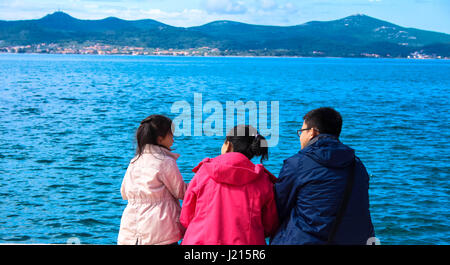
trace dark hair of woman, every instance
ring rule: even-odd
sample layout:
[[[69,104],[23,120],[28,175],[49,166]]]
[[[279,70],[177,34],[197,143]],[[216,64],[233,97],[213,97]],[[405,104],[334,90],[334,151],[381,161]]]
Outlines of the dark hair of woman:
[[[158,137],[165,137],[168,133],[172,133],[172,120],[166,116],[160,115],[152,115],[142,120],[138,129],[137,128],[136,137],[137,146],[136,151],[136,158],[133,162],[137,160],[142,154],[146,145],[149,144],[156,145],[163,148],[171,150],[166,147],[162,145],[158,144]]]
[[[237,125],[227,133],[226,140],[232,144],[234,152],[238,152],[243,154],[250,160],[254,157],[261,157],[260,161],[268,160],[268,147],[266,139],[262,135],[258,134],[257,130],[253,127],[249,125]]]

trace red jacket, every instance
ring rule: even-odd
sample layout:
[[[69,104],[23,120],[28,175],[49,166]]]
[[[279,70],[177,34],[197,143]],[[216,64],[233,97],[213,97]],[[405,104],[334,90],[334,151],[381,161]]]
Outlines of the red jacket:
[[[260,164],[255,165],[243,154],[236,152],[230,152],[212,159],[206,158],[192,170],[196,173],[189,185],[184,198],[180,218],[180,222],[186,229],[182,245],[265,245],[265,238],[275,233],[278,226],[278,217],[274,198],[273,185],[276,178]]]

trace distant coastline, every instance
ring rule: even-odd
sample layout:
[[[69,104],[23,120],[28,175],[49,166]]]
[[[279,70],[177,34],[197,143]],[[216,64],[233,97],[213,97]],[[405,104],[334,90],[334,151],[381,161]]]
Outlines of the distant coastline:
[[[40,19],[17,21],[0,21],[0,52],[15,53],[83,54],[116,55],[210,56],[280,57],[313,57],[364,58],[450,59],[450,34],[403,27],[365,15],[359,14],[332,21],[315,21],[293,26],[276,26],[254,25],[231,21],[215,21],[201,26],[184,28],[167,25],[151,19],[137,20],[124,20],[112,17],[99,20],[84,20],[75,18],[63,12],[55,12]]]
[[[175,55],[161,54],[162,55],[151,54],[102,54],[64,53],[48,53],[26,52],[19,53],[13,52],[4,52],[0,51],[0,55],[5,54],[14,54],[21,55],[19,54],[38,55],[75,55],[98,56],[126,56],[149,57],[196,57],[219,58],[224,58],[222,57],[231,58],[324,58],[347,59],[365,59],[363,58],[372,59],[393,59],[416,60],[450,60],[450,57],[437,57],[435,58],[426,56],[422,58],[414,57],[377,57],[367,57],[362,56],[358,57],[357,56],[351,57],[322,56],[279,56],[257,55]]]

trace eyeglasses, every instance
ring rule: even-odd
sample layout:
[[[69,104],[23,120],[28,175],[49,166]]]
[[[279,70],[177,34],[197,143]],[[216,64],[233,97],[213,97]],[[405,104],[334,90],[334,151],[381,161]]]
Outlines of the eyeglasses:
[[[313,128],[304,128],[306,129],[301,129],[297,130],[297,135],[300,136],[302,135],[300,134],[304,131],[305,131],[309,130],[314,129],[318,131],[317,129]]]

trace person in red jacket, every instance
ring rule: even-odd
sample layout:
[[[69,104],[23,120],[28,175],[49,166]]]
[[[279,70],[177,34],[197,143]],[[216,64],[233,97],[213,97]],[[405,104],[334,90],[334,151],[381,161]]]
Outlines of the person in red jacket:
[[[266,245],[265,238],[274,234],[279,224],[274,197],[273,186],[276,179],[262,164],[255,164],[250,161],[254,157],[261,157],[261,162],[268,159],[268,149],[266,139],[257,133],[256,129],[248,125],[237,125],[229,132],[222,147],[222,154],[214,158],[206,158],[197,165],[192,171],[196,173],[189,185],[184,198],[179,222],[187,229],[181,245]]]

